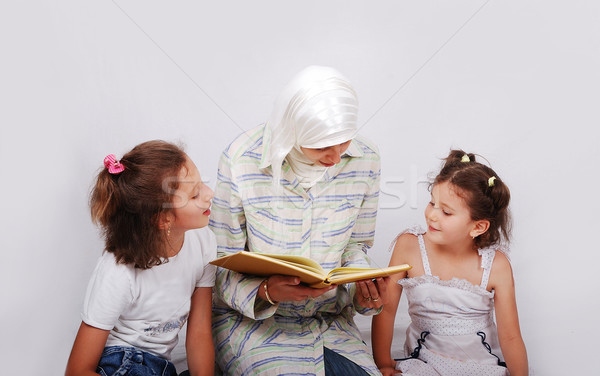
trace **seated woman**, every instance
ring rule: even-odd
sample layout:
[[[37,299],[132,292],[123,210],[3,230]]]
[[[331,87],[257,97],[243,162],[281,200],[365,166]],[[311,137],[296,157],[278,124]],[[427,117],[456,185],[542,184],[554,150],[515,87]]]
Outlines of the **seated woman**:
[[[377,148],[357,134],[357,96],[349,82],[333,68],[312,66],[301,71],[283,90],[267,123],[244,133],[231,143],[221,156],[210,224],[217,238],[219,256],[241,251],[305,256],[318,262],[326,269],[342,266],[369,267],[367,252],[373,242],[379,192],[380,162]],[[213,331],[217,363],[226,375],[246,375],[253,374],[376,375],[380,374],[353,320],[355,312],[370,315],[380,311],[386,292],[384,279],[316,289],[301,284],[297,277],[274,275],[268,278],[246,275],[219,268],[217,273],[215,304],[213,311]]]

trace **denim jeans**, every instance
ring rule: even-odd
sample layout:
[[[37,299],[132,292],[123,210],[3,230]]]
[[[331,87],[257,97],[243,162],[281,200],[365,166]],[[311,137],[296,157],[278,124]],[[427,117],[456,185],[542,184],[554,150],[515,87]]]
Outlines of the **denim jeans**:
[[[333,351],[326,347],[324,347],[324,351],[325,373],[326,376],[359,376],[363,375],[368,376],[368,373],[358,365],[347,358]]]
[[[99,375],[106,376],[177,376],[174,365],[170,362],[164,359],[132,347],[112,346],[105,348],[102,355],[96,371]]]

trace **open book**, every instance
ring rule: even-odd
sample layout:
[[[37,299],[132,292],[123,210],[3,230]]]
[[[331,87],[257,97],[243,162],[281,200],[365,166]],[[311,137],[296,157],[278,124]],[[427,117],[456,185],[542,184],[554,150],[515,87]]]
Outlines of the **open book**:
[[[277,274],[295,276],[300,277],[301,281],[314,288],[319,288],[334,284],[343,284],[368,279],[387,276],[408,270],[412,267],[406,264],[374,269],[370,268],[339,267],[326,272],[316,261],[301,256],[279,255],[243,251],[218,258],[209,263],[241,273],[259,276],[268,276]]]

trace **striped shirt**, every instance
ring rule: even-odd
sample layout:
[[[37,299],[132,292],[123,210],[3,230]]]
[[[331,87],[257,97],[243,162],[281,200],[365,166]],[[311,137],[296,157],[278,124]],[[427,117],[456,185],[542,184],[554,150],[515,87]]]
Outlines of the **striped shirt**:
[[[240,251],[298,255],[310,258],[320,263],[325,270],[341,266],[369,267],[366,251],[373,243],[379,191],[380,163],[377,148],[359,135],[353,140],[338,164],[329,168],[321,181],[307,191],[299,183],[287,162],[282,165],[281,186],[273,186],[270,164],[263,153],[263,141],[264,125],[249,131],[237,138],[223,153],[219,165],[218,180],[213,201],[210,225],[217,238],[219,256]],[[246,275],[219,268],[217,272],[215,304],[213,310],[213,331],[216,347],[216,359],[226,375],[279,374],[301,374],[324,375],[323,346],[328,347],[358,364],[370,374],[380,374],[352,319],[354,313],[373,314],[374,310],[353,305],[354,284],[339,286],[317,298],[296,302],[281,302],[273,306],[256,297],[258,287],[264,278]]]

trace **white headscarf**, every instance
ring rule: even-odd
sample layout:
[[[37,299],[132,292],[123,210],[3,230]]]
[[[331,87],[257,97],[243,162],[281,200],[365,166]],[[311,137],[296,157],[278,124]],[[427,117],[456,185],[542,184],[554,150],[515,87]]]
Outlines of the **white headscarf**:
[[[264,138],[266,156],[272,167],[274,184],[279,185],[282,161],[286,158],[304,188],[309,188],[322,178],[328,168],[314,163],[304,156],[300,148],[322,148],[343,143],[355,137],[357,130],[358,99],[356,93],[347,79],[334,68],[320,66],[309,66],[297,74],[286,86],[278,96],[272,113],[267,123],[269,137]]]

